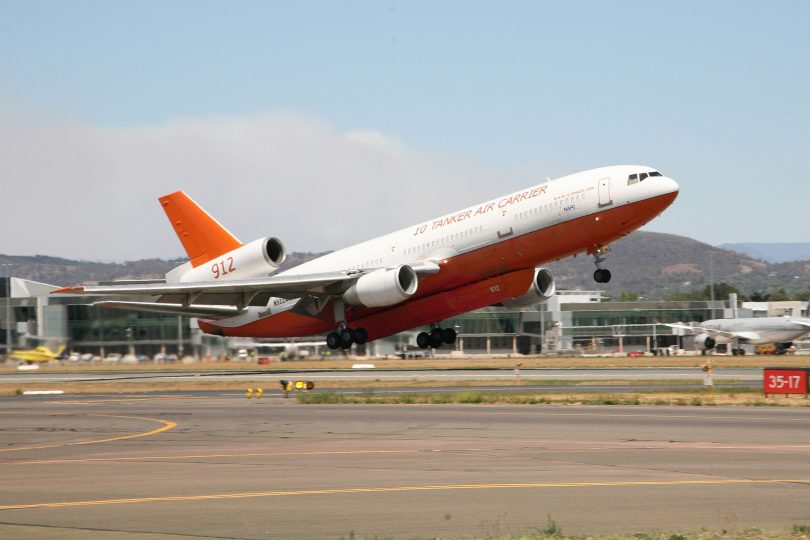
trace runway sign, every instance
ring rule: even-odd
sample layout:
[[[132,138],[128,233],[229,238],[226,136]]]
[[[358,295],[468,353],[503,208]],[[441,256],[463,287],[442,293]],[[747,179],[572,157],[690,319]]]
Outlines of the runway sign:
[[[766,395],[771,394],[800,394],[807,395],[810,389],[808,386],[810,368],[765,368],[763,371],[763,390]]]

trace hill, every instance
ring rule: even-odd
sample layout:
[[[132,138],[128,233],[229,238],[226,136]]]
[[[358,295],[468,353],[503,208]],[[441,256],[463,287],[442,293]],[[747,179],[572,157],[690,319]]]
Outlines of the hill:
[[[739,243],[723,244],[718,247],[731,250],[746,254],[752,257],[764,260],[770,263],[777,263],[806,260],[810,260],[810,242],[795,242],[791,243]]]
[[[665,298],[676,293],[702,289],[711,282],[712,265],[715,283],[726,282],[738,288],[743,293],[749,295],[754,292],[772,293],[784,288],[789,294],[810,290],[810,261],[797,261],[774,264],[731,250],[720,248],[678,235],[638,231],[614,243],[604,265],[612,274],[612,282],[600,286],[591,280],[594,267],[591,257],[581,255],[547,265],[555,275],[558,288],[604,290],[609,294],[617,294],[623,291],[633,291],[651,300]]]
[[[638,231],[612,244],[605,266],[612,271],[612,281],[605,285],[596,284],[591,277],[595,268],[591,256],[582,255],[545,265],[553,271],[559,289],[603,290],[609,295],[617,296],[624,291],[633,291],[648,299],[663,299],[675,293],[702,289],[710,283],[710,262],[714,266],[714,283],[726,282],[733,285],[749,296],[752,292],[771,293],[783,289],[790,294],[810,290],[810,261],[797,261],[774,264],[731,250],[719,248],[677,235]],[[172,260],[148,259],[118,263],[79,261],[39,255],[31,257],[0,255],[0,273],[62,286],[115,279],[162,278],[168,270],[183,263],[183,259]],[[321,255],[312,253],[291,253],[282,268],[286,269]]]

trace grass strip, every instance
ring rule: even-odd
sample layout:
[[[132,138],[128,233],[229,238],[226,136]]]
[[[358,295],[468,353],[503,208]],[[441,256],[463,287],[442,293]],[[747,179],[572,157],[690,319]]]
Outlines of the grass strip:
[[[724,530],[714,531],[705,529],[692,532],[654,532],[648,533],[589,535],[565,534],[550,516],[545,527],[521,534],[516,535],[476,537],[450,537],[442,536],[430,537],[430,540],[481,540],[534,540],[684,540],[810,540],[810,525],[794,525],[791,529],[777,530],[765,530],[754,528],[739,530]],[[356,540],[386,540],[385,536],[362,537],[351,534],[345,538]],[[411,540],[419,540],[417,537]]]
[[[600,405],[691,406],[743,406],[766,407],[770,406],[793,407],[810,407],[810,399],[778,397],[765,398],[757,392],[748,389],[738,392],[716,392],[710,395],[704,391],[688,392],[676,392],[666,391],[626,394],[578,394],[504,393],[467,391],[452,393],[418,393],[386,394],[376,393],[373,388],[354,393],[340,393],[332,391],[319,391],[296,394],[298,402],[304,404],[402,404],[409,405],[432,404],[541,405]]]

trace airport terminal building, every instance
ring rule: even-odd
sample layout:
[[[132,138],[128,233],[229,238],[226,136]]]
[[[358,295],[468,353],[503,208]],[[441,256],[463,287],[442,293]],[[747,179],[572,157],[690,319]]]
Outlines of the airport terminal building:
[[[489,307],[444,321],[445,326],[454,328],[459,335],[453,351],[457,354],[598,354],[632,352],[662,352],[672,348],[694,350],[694,341],[665,323],[687,323],[732,316],[727,302],[687,301],[677,302],[659,301],[614,302],[606,299],[600,291],[558,291],[547,303],[525,308]],[[257,342],[207,335],[200,331],[194,319],[163,314],[93,307],[87,296],[51,295],[52,286],[13,277],[2,277],[0,281],[0,349],[5,355],[14,349],[29,348],[44,344],[54,347],[64,342],[70,352],[89,353],[103,358],[111,353],[130,354],[151,358],[160,353],[209,359],[234,354],[237,349],[255,348]],[[806,316],[804,302],[743,303],[736,311],[739,317],[783,316]],[[418,350],[415,344],[415,332],[406,332],[370,343],[356,353],[380,356]]]

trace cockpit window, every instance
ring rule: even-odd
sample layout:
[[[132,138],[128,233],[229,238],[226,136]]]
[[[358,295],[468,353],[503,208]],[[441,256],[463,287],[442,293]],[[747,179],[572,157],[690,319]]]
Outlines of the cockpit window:
[[[659,177],[663,175],[657,171],[649,171],[651,172],[635,173],[628,176],[627,185],[632,185],[642,181],[649,177]]]

